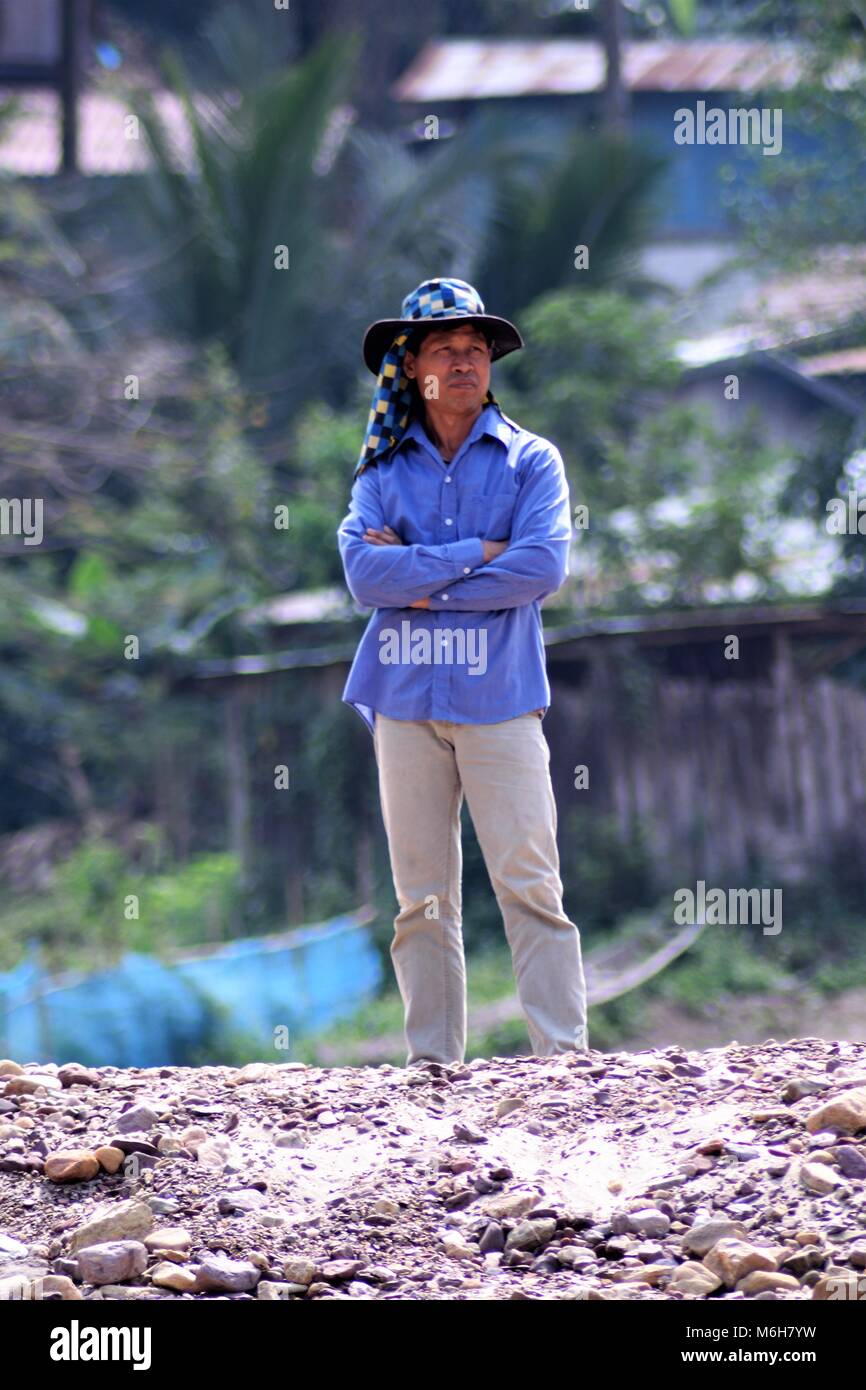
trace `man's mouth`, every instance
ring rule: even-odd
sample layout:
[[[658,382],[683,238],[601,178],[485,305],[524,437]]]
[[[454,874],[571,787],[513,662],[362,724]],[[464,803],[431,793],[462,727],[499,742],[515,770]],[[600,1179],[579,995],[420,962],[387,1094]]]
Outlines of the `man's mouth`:
[[[474,381],[461,378],[453,381],[449,384],[453,388],[466,388],[473,387],[478,384]]]

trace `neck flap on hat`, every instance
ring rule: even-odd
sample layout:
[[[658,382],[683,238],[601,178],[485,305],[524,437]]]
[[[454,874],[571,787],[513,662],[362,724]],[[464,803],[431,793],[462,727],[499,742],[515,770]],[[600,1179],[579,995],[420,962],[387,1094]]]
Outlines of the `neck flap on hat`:
[[[408,328],[395,338],[390,349],[385,353],[375,387],[364,440],[355,470],[355,476],[359,476],[370,463],[387,453],[399,443],[408,428],[412,414],[413,395],[409,380],[402,371],[407,341],[412,331]],[[493,405],[501,415],[501,408],[492,391],[488,389],[483,406]]]

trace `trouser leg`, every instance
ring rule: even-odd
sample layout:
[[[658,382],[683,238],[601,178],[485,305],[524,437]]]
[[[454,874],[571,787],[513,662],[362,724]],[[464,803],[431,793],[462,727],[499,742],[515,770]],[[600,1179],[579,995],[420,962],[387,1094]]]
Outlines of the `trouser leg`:
[[[484,725],[455,725],[457,767],[476,834],[503,917],[506,936],[511,951],[519,999],[525,1015],[534,1054],[543,1056],[588,1049],[586,990],[578,928],[564,913],[556,836],[557,812],[549,771],[550,750],[536,714],[529,714],[507,721]]]
[[[462,931],[460,812],[463,798],[450,731],[454,726],[432,721],[393,720],[376,712],[374,740],[378,767],[380,798],[398,907],[390,953],[404,1006],[404,1024],[408,1050],[407,1065],[427,1059],[447,1063],[464,1060],[466,1036],[466,978]]]

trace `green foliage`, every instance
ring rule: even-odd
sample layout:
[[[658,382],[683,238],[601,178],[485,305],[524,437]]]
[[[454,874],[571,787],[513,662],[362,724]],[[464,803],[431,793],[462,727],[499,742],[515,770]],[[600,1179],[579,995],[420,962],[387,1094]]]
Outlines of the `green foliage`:
[[[50,890],[7,898],[3,912],[2,968],[12,968],[30,939],[41,943],[46,969],[92,968],[117,959],[127,951],[160,952],[169,948],[226,940],[243,933],[242,902],[237,861],[229,854],[202,855],[170,872],[157,872],[152,863],[131,857],[116,843],[103,839],[85,840],[70,856],[55,867]],[[139,919],[127,918],[127,899],[138,897]]]
[[[784,568],[790,545],[775,523],[792,473],[806,466],[807,451],[770,446],[763,421],[755,410],[744,412],[735,427],[719,431],[702,409],[680,403],[675,395],[683,370],[672,352],[677,329],[670,313],[609,288],[589,294],[564,289],[541,296],[522,315],[529,350],[502,365],[509,388],[507,411],[561,448],[569,479],[572,505],[589,507],[589,527],[575,531],[579,541],[573,573],[591,596],[589,605],[631,611],[656,604],[693,606],[740,594],[771,599],[785,593]]]
[[[590,935],[611,929],[621,917],[652,902],[657,887],[645,832],[639,829],[630,837],[622,837],[615,816],[604,816],[577,808],[560,808],[561,873],[567,910],[581,931]]]
[[[564,140],[560,132],[555,139],[542,124],[532,161],[513,158],[504,172],[498,212],[482,260],[482,281],[489,299],[504,316],[520,313],[543,294],[576,286],[581,299],[615,281],[620,287],[637,284],[640,278],[632,259],[648,230],[651,217],[650,196],[668,160],[633,142],[604,134],[579,132]],[[579,247],[591,248],[588,267],[576,268],[575,261]]]
[[[726,995],[779,991],[791,988],[791,977],[780,968],[776,957],[767,958],[748,934],[758,929],[739,926],[707,927],[687,954],[673,963],[658,983],[658,994],[699,1014],[708,1002],[716,1003]]]

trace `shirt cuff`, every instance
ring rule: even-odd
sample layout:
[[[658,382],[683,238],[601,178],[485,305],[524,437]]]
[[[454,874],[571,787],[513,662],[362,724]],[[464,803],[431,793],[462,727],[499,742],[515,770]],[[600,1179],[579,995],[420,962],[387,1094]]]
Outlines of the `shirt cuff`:
[[[452,584],[456,583],[484,564],[484,542],[479,538],[468,538],[467,540],[453,543],[452,549],[455,562],[463,572],[448,583]],[[435,611],[441,605],[446,606],[450,590],[449,584],[444,584],[441,588],[428,597],[428,608]]]
[[[469,538],[463,541],[455,542],[452,547],[455,561],[461,568],[463,577],[484,564],[484,541],[479,538]],[[447,590],[448,586],[442,586]]]

